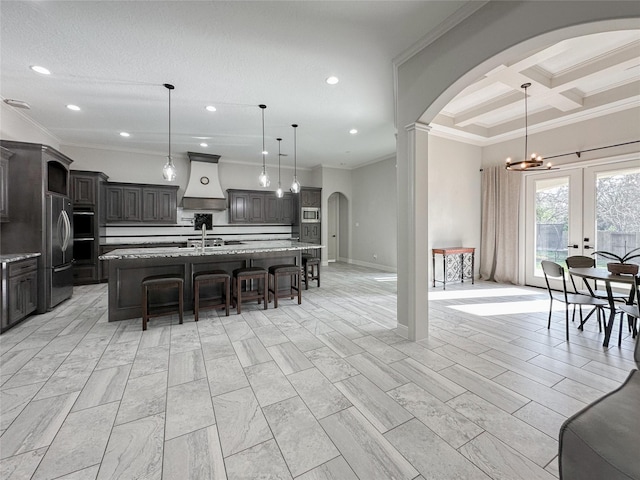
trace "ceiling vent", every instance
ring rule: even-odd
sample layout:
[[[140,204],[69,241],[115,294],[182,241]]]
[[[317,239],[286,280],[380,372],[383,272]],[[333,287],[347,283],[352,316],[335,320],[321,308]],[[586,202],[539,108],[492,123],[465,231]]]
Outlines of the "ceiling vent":
[[[188,182],[183,199],[183,208],[190,210],[226,210],[226,200],[219,181],[218,166],[220,155],[205,154],[192,152],[187,152],[190,162],[190,173]]]

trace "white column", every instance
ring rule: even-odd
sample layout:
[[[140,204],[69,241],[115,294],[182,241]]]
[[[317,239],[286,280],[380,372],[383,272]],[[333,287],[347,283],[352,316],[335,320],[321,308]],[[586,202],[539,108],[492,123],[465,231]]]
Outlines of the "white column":
[[[397,314],[400,334],[404,334],[411,340],[419,340],[428,337],[428,263],[430,259],[428,247],[428,134],[430,127],[420,123],[414,123],[406,127],[406,132],[399,132],[398,140],[398,296]]]

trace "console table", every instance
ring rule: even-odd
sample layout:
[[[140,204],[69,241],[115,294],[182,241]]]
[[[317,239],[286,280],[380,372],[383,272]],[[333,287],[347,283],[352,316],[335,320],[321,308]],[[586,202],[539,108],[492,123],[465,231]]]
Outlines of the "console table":
[[[433,274],[433,287],[436,287],[436,282],[443,283],[443,289],[446,289],[446,284],[455,281],[459,281],[464,282],[464,279],[471,279],[472,285],[474,282],[474,262],[475,248],[459,247],[447,247],[443,248],[432,248]],[[440,254],[443,258],[443,280],[436,280],[436,255]]]

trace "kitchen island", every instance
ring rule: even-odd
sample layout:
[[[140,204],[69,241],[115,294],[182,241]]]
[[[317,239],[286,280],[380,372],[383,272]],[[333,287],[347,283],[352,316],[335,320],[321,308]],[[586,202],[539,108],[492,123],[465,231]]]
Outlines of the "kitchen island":
[[[98,258],[108,261],[109,277],[108,285],[109,307],[109,322],[142,317],[141,282],[145,277],[153,275],[176,275],[184,278],[184,297],[185,311],[193,310],[193,273],[216,269],[226,270],[230,275],[235,268],[258,266],[266,269],[271,265],[287,263],[301,265],[301,255],[304,250],[322,248],[320,245],[288,240],[274,241],[247,241],[237,245],[226,245],[211,247],[136,248],[114,250]],[[175,298],[162,299],[163,303],[177,301],[177,293]]]

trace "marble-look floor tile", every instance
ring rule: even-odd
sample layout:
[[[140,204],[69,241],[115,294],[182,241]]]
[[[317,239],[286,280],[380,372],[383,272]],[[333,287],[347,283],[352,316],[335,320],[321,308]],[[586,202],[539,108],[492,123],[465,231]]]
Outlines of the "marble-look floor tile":
[[[389,395],[408,411],[454,448],[459,447],[483,432],[483,429],[463,415],[414,384],[410,383],[389,392]]]
[[[118,401],[108,404],[99,406],[70,414],[64,422],[31,480],[49,480],[90,467],[101,462],[118,408]]]
[[[529,362],[516,359],[507,354],[494,350],[490,350],[480,355],[481,357],[502,366],[510,371],[514,372],[531,379],[548,387],[551,387],[563,379],[563,377],[540,367],[530,364]]]
[[[115,423],[117,425],[160,413],[164,412],[165,408],[167,393],[167,372],[166,371],[135,378],[130,378],[126,386]]]
[[[489,433],[486,432],[460,448],[460,452],[493,479],[498,480],[555,480],[553,476],[528,459],[511,448]]]
[[[139,350],[135,358],[130,374],[130,378],[135,378],[168,370],[169,366],[169,345],[160,345]]]
[[[492,378],[506,371],[507,369],[487,359],[483,356],[475,355],[453,345],[448,344],[433,350],[433,352],[445,357],[459,365],[461,365],[474,372],[487,378]]]
[[[0,361],[2,365],[2,374],[13,374],[17,372],[39,352],[42,348],[26,348],[28,349],[16,350],[15,349],[4,354],[0,357]]]
[[[121,400],[127,381],[131,367],[130,363],[125,365],[94,371],[87,382],[80,395],[73,409],[75,411],[99,405]]]
[[[358,375],[361,373],[349,363],[328,347],[324,347],[306,352],[305,354],[318,369],[332,382],[337,382],[352,376]]]
[[[160,414],[147,417],[114,427],[96,480],[117,479],[131,479],[160,480],[162,469],[164,423],[164,414]]]
[[[342,456],[339,456],[323,464],[296,478],[296,480],[358,480],[358,479],[353,471]]]
[[[394,344],[394,347],[420,363],[433,370],[438,372],[447,367],[454,365],[454,362],[432,351],[417,343],[405,340],[405,341]]]
[[[413,419],[408,422],[395,428],[384,434],[385,438],[419,471],[427,478],[440,479],[490,480],[488,476],[455,449],[418,420]]]
[[[72,358],[70,355],[51,376],[43,387],[36,396],[35,399],[40,399],[72,392],[81,391],[92,373],[97,363],[98,358]]]
[[[172,325],[171,328],[170,352],[172,355],[193,350],[201,349],[200,336],[199,338],[196,322],[190,323],[185,322],[184,324]]]
[[[184,383],[192,382],[192,381],[204,378],[207,376],[202,352],[199,348],[198,350],[190,350],[176,354],[169,355],[169,377],[168,382],[169,387]]]
[[[230,392],[250,385],[246,377],[243,369],[237,357],[235,355],[213,359],[205,362],[211,393],[214,396]]]
[[[36,450],[32,450],[22,454],[3,459],[0,463],[0,477],[4,480],[21,480],[30,479],[45,454],[47,450],[47,446]]]
[[[287,378],[316,418],[322,418],[324,417],[351,406],[351,402],[330,382],[315,367],[292,374]]]
[[[440,400],[444,402],[467,391],[459,385],[411,358],[408,358],[389,365],[409,380],[433,395]]]
[[[78,396],[78,392],[72,393],[30,402],[18,416],[0,438],[0,455],[2,459],[50,445]]]
[[[223,332],[222,334],[209,336],[201,338],[202,351],[205,361],[228,356],[235,355],[235,351],[227,335]]]
[[[247,480],[252,479],[285,480],[292,480],[292,477],[288,469],[277,445],[274,440],[269,440],[248,448],[225,459],[225,462],[228,480]]]
[[[99,471],[100,465],[96,465],[74,472],[68,474],[58,478],[55,480],[95,480]]]
[[[254,328],[254,332],[258,337],[261,341],[264,346],[267,347],[291,341],[289,339],[279,328],[272,324],[268,325]]]
[[[205,310],[200,312],[200,320],[197,324],[198,332],[202,341],[205,337],[220,335],[226,333],[223,325],[220,319],[216,315],[217,312],[213,310]]]
[[[249,387],[213,397],[213,404],[223,453],[225,457],[229,456],[270,439],[272,435],[266,420],[253,393]]]
[[[181,384],[168,388],[167,393],[165,439],[166,441],[184,434],[215,424],[215,418],[207,379],[201,379],[192,382]]]
[[[557,391],[583,402],[590,403],[603,396],[603,393],[599,390],[567,378],[566,378],[553,386],[553,390]]]
[[[387,480],[391,479],[404,480],[414,479],[419,473],[364,417],[355,407],[352,407],[320,420],[321,424],[342,455],[359,478],[370,480]]]
[[[401,424],[411,419],[413,415],[403,408],[397,402],[364,376],[360,375],[359,376],[351,377],[335,384],[335,385],[342,393],[371,423],[379,432],[384,432]]]
[[[6,430],[15,419],[22,411],[25,407],[42,387],[45,383],[38,383],[2,390],[0,390],[0,430]]]
[[[380,388],[381,390],[386,391],[396,388],[401,385],[408,383],[408,379],[389,366],[372,355],[368,353],[364,353],[352,356],[346,359],[352,365],[361,373]]]
[[[235,342],[255,337],[255,334],[251,328],[246,321],[240,320],[236,318],[228,323],[225,323],[224,327],[227,334],[231,342]]]
[[[285,342],[287,343],[278,344],[267,348],[268,352],[278,365],[284,374],[286,375],[310,368],[313,366],[306,356],[291,342]]]
[[[354,339],[353,342],[360,346],[369,353],[373,355],[381,361],[387,364],[405,359],[407,355],[392,347],[371,335],[368,335],[363,337]]]
[[[307,352],[313,350],[324,347],[324,343],[322,342],[306,329],[294,322],[295,326],[294,328],[284,329],[283,332],[292,343],[295,344],[298,349],[303,352]]]
[[[261,407],[263,407],[293,397],[297,395],[296,391],[289,382],[276,363],[272,361],[251,366],[244,369],[250,384]]]
[[[163,471],[162,480],[226,480],[227,478],[216,426],[213,425],[175,438],[165,442],[164,453]]]
[[[352,355],[354,355],[365,352],[363,349],[344,336],[337,332],[331,332],[324,334],[316,336],[319,339],[335,352],[343,358]]]
[[[147,331],[144,332],[139,344],[139,349],[143,349],[161,346],[166,346],[170,345],[171,333],[171,326],[155,326],[150,322]]]
[[[32,358],[16,373],[3,385],[3,389],[43,382],[48,380],[68,356],[67,352],[43,355],[38,354]]]
[[[133,363],[138,347],[138,341],[122,343],[110,343],[107,347],[96,367],[96,370],[100,370],[110,368],[121,366]]]
[[[264,413],[286,462],[293,476],[297,476],[324,463],[329,460],[338,456],[339,452],[308,409],[299,397],[295,397],[271,405],[264,408]]]
[[[555,412],[554,411],[535,402],[530,402],[519,410],[514,413],[513,415],[530,425],[545,433],[552,438],[558,438],[561,425],[566,419],[566,417]]]
[[[556,439],[545,434],[514,416],[507,413],[485,400],[472,393],[468,392],[449,401],[448,405],[505,443],[543,468],[554,458],[558,451],[558,443]]]
[[[233,342],[232,344],[238,358],[242,366],[245,367],[273,360],[272,358],[256,336],[249,338]]]

